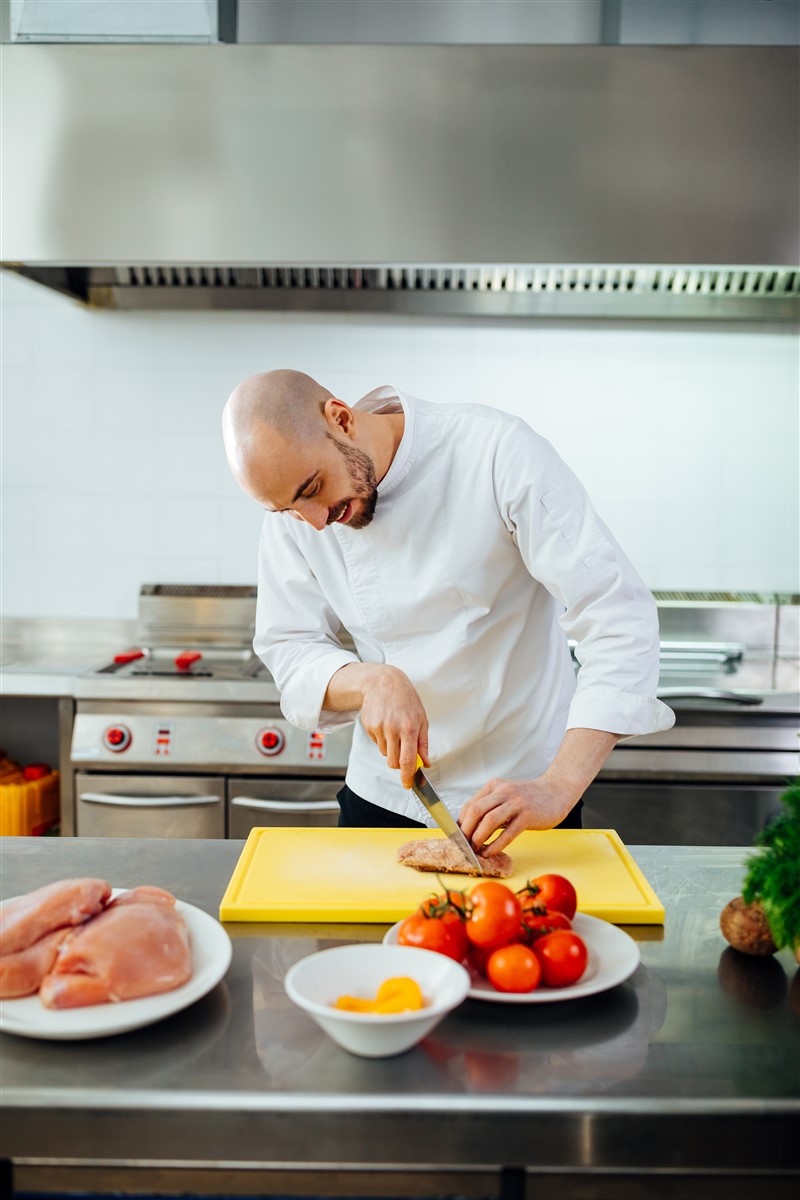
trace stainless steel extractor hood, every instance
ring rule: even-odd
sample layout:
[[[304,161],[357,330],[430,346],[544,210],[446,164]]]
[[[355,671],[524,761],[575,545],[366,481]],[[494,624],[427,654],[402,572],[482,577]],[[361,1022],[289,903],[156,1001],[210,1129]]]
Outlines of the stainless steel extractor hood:
[[[359,309],[509,316],[730,317],[782,320],[800,318],[800,77],[796,47],[236,45],[190,46],[15,45],[3,47],[3,177],[2,252],[4,265],[97,306],[120,307]]]

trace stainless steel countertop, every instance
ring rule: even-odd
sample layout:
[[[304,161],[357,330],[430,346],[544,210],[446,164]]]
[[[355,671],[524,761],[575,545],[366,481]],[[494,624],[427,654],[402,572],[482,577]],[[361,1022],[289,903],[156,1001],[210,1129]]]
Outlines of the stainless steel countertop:
[[[719,911],[740,890],[745,849],[633,846],[631,851],[666,906],[665,927],[627,927],[642,949],[642,963],[629,983],[581,1002],[513,1007],[466,1001],[423,1044],[396,1059],[366,1060],[350,1056],[327,1038],[285,995],[282,980],[290,963],[326,944],[382,938],[383,926],[229,925],[234,959],[224,982],[188,1010],[143,1030],[96,1042],[43,1042],[2,1035],[2,1155],[18,1160],[131,1160],[290,1164],[459,1164],[462,1170],[521,1163],[541,1169],[797,1170],[800,1166],[800,973],[788,951],[761,962],[727,949],[718,928]],[[3,839],[1,892],[4,899],[64,876],[99,874],[118,886],[154,882],[214,915],[243,842],[91,839]]]

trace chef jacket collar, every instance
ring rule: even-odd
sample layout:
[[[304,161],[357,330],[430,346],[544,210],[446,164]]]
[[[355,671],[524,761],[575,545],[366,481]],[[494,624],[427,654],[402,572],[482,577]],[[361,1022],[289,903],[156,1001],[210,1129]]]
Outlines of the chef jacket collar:
[[[376,488],[382,497],[400,484],[409,471],[412,460],[411,453],[414,435],[415,414],[413,404],[407,396],[391,385],[384,385],[373,390],[356,403],[354,409],[375,413],[394,413],[402,411],[404,415],[404,430],[401,440],[388,471]]]

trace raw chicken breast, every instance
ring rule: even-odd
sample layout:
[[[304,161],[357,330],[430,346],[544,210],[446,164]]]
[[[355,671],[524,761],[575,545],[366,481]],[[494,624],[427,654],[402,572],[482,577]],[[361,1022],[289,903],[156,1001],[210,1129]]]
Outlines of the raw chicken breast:
[[[405,843],[399,847],[397,855],[398,861],[405,865],[424,871],[465,874],[474,876],[478,874],[474,867],[451,841],[445,838],[422,839]],[[476,856],[481,867],[483,876],[487,878],[509,878],[513,873],[513,862],[509,855],[499,851],[491,856],[485,856],[476,852]]]
[[[99,879],[81,878],[63,880],[43,887],[9,902],[0,909],[0,955],[11,954],[32,945],[54,930],[81,924],[102,910],[111,893],[111,884]]]
[[[50,970],[55,960],[59,945],[69,934],[69,928],[63,928],[50,933],[26,948],[0,957],[0,999],[9,999],[31,995],[37,991],[43,978]]]
[[[172,908],[162,902],[135,901],[112,906],[66,938],[60,947],[53,969],[42,981],[39,994],[43,1004],[49,1008],[66,1008],[132,999],[164,992],[177,988],[190,978],[192,970],[188,930],[182,917]]]

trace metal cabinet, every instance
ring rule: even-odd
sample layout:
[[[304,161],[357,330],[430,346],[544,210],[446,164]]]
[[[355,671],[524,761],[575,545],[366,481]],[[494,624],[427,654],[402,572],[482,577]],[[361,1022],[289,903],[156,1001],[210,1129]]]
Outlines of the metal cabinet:
[[[101,774],[79,772],[76,776],[76,816],[77,834],[82,837],[181,838],[221,838],[225,836],[225,797],[224,778],[218,777],[161,775]]]
[[[614,828],[625,843],[690,846],[744,846],[752,844],[756,836],[780,809],[781,786],[753,783],[659,782],[648,780],[596,781],[585,791],[582,818],[584,828]]]

